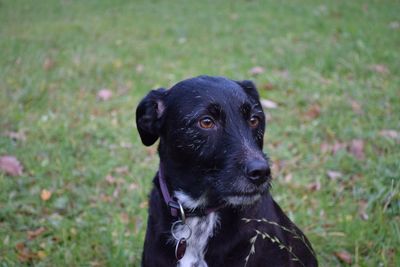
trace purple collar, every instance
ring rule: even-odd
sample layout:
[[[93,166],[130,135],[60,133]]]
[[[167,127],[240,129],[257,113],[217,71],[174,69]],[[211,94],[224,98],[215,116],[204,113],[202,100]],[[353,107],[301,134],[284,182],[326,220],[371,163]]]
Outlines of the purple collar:
[[[158,179],[163,198],[168,207],[170,208],[171,214],[174,217],[178,217],[179,211],[181,206],[177,199],[172,197],[171,196],[168,190],[164,174],[164,170],[161,161],[160,164],[158,174]],[[201,209],[200,208],[194,209],[184,209],[184,213],[186,217],[198,217],[205,216],[222,208],[225,205],[220,205],[220,206]]]

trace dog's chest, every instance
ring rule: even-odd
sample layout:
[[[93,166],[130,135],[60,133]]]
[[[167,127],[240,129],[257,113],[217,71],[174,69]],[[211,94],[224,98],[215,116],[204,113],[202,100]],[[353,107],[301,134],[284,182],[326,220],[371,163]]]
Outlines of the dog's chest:
[[[210,237],[212,237],[218,224],[218,216],[214,211],[206,216],[200,217],[188,218],[186,221],[187,225],[191,228],[192,232],[191,237],[187,241],[187,246],[185,254],[183,258],[178,262],[177,267],[206,267],[208,266],[204,259],[208,241]]]

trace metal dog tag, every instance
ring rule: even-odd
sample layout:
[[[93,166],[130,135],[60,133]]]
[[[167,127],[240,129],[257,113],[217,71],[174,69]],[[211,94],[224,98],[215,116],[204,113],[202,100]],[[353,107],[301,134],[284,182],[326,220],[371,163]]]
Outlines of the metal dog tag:
[[[174,239],[177,241],[175,249],[175,256],[178,261],[184,257],[186,251],[187,245],[187,240],[191,237],[192,231],[190,227],[185,223],[181,220],[178,220],[173,223],[171,227],[171,233]]]
[[[185,238],[181,238],[177,243],[176,245],[175,252],[175,256],[177,260],[178,260],[182,259],[185,253],[187,245],[186,240]]]

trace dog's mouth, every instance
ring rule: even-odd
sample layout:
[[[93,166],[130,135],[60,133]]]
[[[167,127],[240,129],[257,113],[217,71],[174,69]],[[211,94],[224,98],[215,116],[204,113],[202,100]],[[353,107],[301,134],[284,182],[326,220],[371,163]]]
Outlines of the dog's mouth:
[[[225,200],[227,204],[235,206],[251,205],[258,201],[261,197],[261,193],[257,193],[255,194],[250,194],[252,195],[246,194],[236,194],[228,196],[227,196],[223,199]]]
[[[254,196],[259,195],[262,193],[258,191],[252,191],[250,192],[234,192],[226,194],[226,197],[252,197]]]
[[[261,198],[262,194],[262,192],[258,191],[253,191],[249,192],[234,192],[227,194],[223,197],[224,200],[227,204],[237,206],[246,205],[250,205],[256,202]]]

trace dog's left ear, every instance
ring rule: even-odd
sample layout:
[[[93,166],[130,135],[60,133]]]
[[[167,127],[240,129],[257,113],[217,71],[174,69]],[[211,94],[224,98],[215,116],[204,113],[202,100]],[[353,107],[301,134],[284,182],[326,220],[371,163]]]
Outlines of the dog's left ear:
[[[147,146],[153,145],[159,137],[163,121],[163,116],[165,108],[164,100],[167,90],[162,88],[156,90],[152,90],[139,104],[136,111],[136,122],[139,133],[143,144]]]
[[[241,81],[236,81],[236,83],[237,83],[242,87],[245,92],[245,93],[258,102],[259,100],[259,95],[257,89],[255,85],[252,81],[248,80],[245,80]]]

